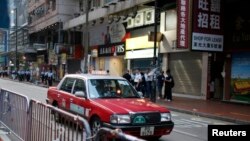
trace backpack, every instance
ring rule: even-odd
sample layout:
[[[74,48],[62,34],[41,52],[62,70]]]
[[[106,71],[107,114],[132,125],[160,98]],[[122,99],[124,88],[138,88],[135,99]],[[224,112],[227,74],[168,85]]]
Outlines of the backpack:
[[[171,75],[172,80],[171,83],[171,87],[172,89],[175,85],[174,79]]]

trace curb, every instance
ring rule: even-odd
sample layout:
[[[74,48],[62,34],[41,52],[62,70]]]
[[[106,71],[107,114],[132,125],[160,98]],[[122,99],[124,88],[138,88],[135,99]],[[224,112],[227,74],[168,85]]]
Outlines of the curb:
[[[192,114],[190,115],[195,114],[197,116],[205,117],[214,119],[221,120],[234,123],[239,124],[250,124],[250,121],[241,120],[239,119],[235,119],[228,117],[219,116],[206,113],[198,112],[196,112],[188,110],[180,109],[172,107],[168,107],[170,106],[166,107],[170,110],[178,112],[186,113],[187,114]]]

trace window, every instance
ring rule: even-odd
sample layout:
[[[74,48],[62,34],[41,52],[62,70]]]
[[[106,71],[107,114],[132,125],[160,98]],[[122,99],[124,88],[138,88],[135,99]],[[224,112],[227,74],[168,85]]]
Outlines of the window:
[[[78,79],[77,79],[75,83],[74,89],[73,90],[73,94],[76,94],[74,93],[78,91],[85,92],[86,91],[85,86],[84,80]]]
[[[89,87],[90,98],[139,98],[139,97],[136,92],[132,87],[126,80],[108,79],[92,79],[88,81]]]
[[[70,93],[71,93],[73,85],[75,81],[75,79],[73,78],[66,78],[62,84],[60,88],[60,90]]]

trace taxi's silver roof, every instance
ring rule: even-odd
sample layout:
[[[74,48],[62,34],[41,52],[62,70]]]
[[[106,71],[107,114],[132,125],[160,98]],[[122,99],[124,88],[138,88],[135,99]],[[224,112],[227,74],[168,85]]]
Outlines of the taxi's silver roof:
[[[126,79],[124,78],[119,76],[107,75],[92,74],[68,74],[63,77],[72,77],[77,78],[92,79]]]

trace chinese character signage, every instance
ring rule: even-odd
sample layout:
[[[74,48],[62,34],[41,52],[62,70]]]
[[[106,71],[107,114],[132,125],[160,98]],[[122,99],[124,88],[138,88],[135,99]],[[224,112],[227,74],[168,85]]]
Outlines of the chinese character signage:
[[[177,24],[177,46],[175,47],[180,48],[188,48],[189,45],[188,42],[189,26],[188,26],[190,22],[188,21],[190,21],[189,10],[189,4],[190,4],[189,0],[179,0],[177,1],[178,3],[178,7],[176,8],[178,8],[177,12],[178,10],[177,17],[178,17]]]
[[[193,3],[193,22],[192,43],[192,50],[211,51],[223,51],[223,45],[224,39],[222,29],[222,17],[221,0],[194,0]]]

